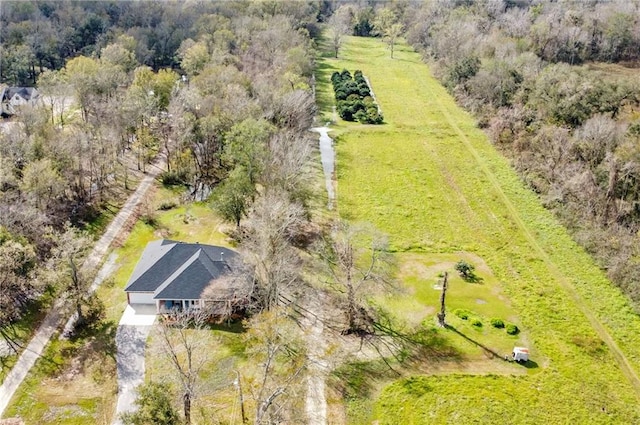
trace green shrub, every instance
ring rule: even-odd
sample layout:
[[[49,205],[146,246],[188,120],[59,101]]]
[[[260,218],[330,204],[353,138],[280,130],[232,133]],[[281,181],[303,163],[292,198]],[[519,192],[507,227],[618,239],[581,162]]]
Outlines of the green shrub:
[[[367,123],[367,114],[364,110],[360,109],[354,115],[355,120],[361,123]]]
[[[490,321],[491,325],[496,328],[501,329],[505,327],[504,321],[502,319],[498,318],[492,318]]]
[[[476,318],[472,320],[471,323],[472,326],[477,327],[479,328],[483,326],[483,324],[481,320],[477,318]]]
[[[164,187],[184,185],[187,179],[185,172],[175,172],[163,172],[160,177],[162,183]]]
[[[463,260],[459,260],[455,265],[455,270],[458,271],[461,277],[466,280],[475,280],[475,266]]]
[[[373,124],[381,124],[383,121],[383,116],[378,112],[377,107],[372,107],[367,109],[366,119],[366,123]]]
[[[456,309],[454,312],[454,314],[458,317],[463,320],[467,320],[470,316],[471,314],[468,310],[462,309]]]
[[[356,121],[366,124],[381,124],[383,121],[383,116],[379,113],[378,107],[372,98],[369,87],[360,70],[356,70],[353,79],[347,69],[340,72],[334,72],[331,77],[338,114],[344,121]]]
[[[361,96],[359,97],[369,97],[370,95],[370,91],[367,85],[358,85],[357,89],[358,89],[357,93]]]
[[[153,214],[144,214],[140,216],[140,220],[145,224],[151,227],[156,228],[158,227],[158,222],[156,216]]]
[[[341,88],[340,88],[335,92],[335,96],[336,100],[340,101],[344,101],[347,98],[348,94],[348,93]]]
[[[166,202],[162,202],[158,207],[159,210],[164,211],[170,210],[176,207],[177,206],[176,202],[170,201],[164,201]]]
[[[506,330],[507,334],[511,335],[515,335],[519,333],[520,330],[519,329],[515,324],[507,324],[506,326]]]
[[[332,83],[334,87],[342,81],[340,73],[336,71],[332,74],[331,79]]]

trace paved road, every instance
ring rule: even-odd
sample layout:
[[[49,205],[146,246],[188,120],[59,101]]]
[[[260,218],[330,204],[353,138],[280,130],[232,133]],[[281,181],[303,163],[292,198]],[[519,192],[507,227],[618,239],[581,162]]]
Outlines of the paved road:
[[[63,300],[58,300],[47,315],[31,340],[12,369],[7,375],[0,386],[0,419],[3,414],[15,392],[42,353],[45,347],[63,319],[65,304]],[[159,160],[157,164],[148,166],[148,173],[140,183],[137,189],[129,198],[116,217],[112,221],[83,264],[83,268],[87,270],[93,269],[99,265],[116,237],[121,235],[125,227],[126,222],[131,218],[136,208],[144,198],[155,179],[165,168],[164,160]]]
[[[137,387],[144,382],[145,370],[145,353],[146,341],[156,317],[154,306],[127,306],[119,324],[116,336],[117,356],[118,397],[113,424],[118,425],[122,424],[119,417],[121,413],[135,411],[134,403],[137,396],[136,391]]]

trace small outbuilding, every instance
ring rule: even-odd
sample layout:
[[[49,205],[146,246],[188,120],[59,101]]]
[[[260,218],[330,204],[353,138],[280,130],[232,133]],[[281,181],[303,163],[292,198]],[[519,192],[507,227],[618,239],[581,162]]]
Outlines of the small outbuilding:
[[[521,363],[526,363],[529,359],[529,351],[527,348],[523,347],[514,347],[512,354],[512,357],[514,361]]]
[[[227,248],[196,243],[186,243],[164,239],[150,242],[143,252],[125,288],[129,304],[154,305],[158,314],[172,311],[205,310],[215,316],[228,316],[241,309],[248,301],[251,291],[250,281],[242,270],[239,253]]]

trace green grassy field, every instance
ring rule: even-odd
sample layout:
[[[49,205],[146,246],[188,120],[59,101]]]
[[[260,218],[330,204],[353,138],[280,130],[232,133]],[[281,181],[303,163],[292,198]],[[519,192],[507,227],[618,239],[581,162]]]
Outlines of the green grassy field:
[[[485,366],[476,371],[462,363],[445,374],[422,374],[382,383],[374,401],[354,399],[349,403],[368,404],[370,408],[351,409],[350,423],[412,424],[427,423],[634,423],[640,422],[638,374],[640,367],[640,320],[621,293],[606,278],[602,272],[524,185],[468,114],[461,110],[432,76],[418,54],[405,44],[398,45],[393,61],[379,39],[349,38],[337,60],[325,55],[320,61],[316,75],[323,120],[330,121],[332,103],[329,79],[332,71],[361,69],[370,80],[385,117],[384,126],[366,126],[340,121],[333,127],[337,136],[338,172],[338,208],[341,215],[349,220],[370,222],[389,235],[392,249],[409,268],[451,261],[437,256],[475,255],[485,264],[496,289],[494,301],[474,308],[484,317],[501,316],[518,324],[538,366],[534,373],[519,374]],[[414,298],[396,302],[395,309],[414,312],[422,307],[425,315],[434,307],[434,296],[415,291]],[[466,307],[483,296],[458,293],[458,304]],[[475,338],[482,343],[505,344],[501,338],[480,333]],[[421,278],[404,276],[409,288]],[[451,330],[440,331],[449,339],[457,338]]]

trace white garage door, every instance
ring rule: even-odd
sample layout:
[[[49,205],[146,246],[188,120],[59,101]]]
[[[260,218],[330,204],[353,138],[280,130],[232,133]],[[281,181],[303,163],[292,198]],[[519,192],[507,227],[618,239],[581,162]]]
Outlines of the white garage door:
[[[155,301],[153,298],[153,292],[129,292],[129,304],[150,304],[155,305]]]

